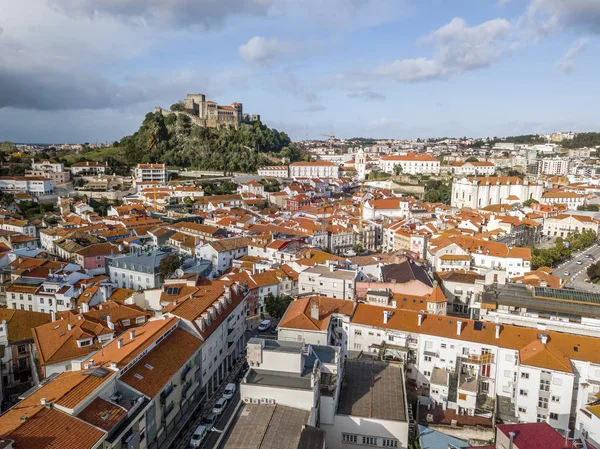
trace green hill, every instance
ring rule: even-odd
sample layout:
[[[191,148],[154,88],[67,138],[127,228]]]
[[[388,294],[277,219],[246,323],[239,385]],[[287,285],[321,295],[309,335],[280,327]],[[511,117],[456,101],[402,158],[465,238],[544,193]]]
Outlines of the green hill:
[[[146,163],[164,163],[170,166],[186,167],[209,170],[221,170],[225,172],[253,172],[259,167],[269,163],[269,159],[287,158],[292,162],[299,160],[302,156],[301,152],[291,141],[287,134],[269,128],[260,122],[244,123],[237,129],[215,129],[201,127],[192,123],[190,117],[184,114],[173,114],[166,117],[159,113],[149,113],[136,133],[121,140],[119,145],[128,164]]]

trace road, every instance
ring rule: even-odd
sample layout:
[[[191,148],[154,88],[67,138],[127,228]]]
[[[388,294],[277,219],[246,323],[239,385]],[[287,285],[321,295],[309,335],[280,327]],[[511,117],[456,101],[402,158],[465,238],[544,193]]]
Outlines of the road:
[[[565,287],[588,291],[600,292],[600,285],[583,282],[587,277],[586,271],[592,262],[585,256],[588,254],[594,255],[594,262],[600,260],[600,246],[596,244],[591,247],[573,254],[571,258],[554,269],[553,274],[564,279],[569,279]],[[577,261],[583,261],[581,265],[577,264]],[[567,271],[569,274],[565,274]]]
[[[237,386],[236,393],[232,399],[228,404],[226,409],[220,416],[215,425],[204,442],[201,447],[203,449],[210,449],[214,448],[218,440],[221,435],[226,429],[226,427],[240,400],[239,383]]]

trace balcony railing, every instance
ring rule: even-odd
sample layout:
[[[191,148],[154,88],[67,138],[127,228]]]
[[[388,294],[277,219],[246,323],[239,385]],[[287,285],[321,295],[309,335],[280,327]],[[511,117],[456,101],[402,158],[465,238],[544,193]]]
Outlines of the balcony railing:
[[[477,365],[493,364],[495,359],[494,354],[471,354],[467,356],[463,356],[463,360],[465,363]]]

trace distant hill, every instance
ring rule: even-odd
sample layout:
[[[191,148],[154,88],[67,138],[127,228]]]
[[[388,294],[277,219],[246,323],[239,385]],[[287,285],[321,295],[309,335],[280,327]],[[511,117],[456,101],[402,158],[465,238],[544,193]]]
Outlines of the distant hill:
[[[259,167],[269,163],[270,158],[277,160],[285,158],[293,162],[301,159],[302,153],[291,141],[287,134],[267,127],[259,121],[244,123],[237,129],[221,129],[205,128],[192,123],[190,117],[185,114],[174,114],[165,116],[158,112],[147,114],[139,130],[132,135],[124,137],[119,144],[127,162],[131,164],[144,163],[164,163],[171,166],[186,167],[227,172],[254,172]]]

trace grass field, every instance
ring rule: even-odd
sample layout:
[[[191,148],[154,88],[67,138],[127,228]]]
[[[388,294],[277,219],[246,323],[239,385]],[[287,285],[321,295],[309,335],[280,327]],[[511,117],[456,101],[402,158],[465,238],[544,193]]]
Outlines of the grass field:
[[[71,164],[78,161],[81,157],[85,160],[101,162],[105,160],[106,157],[111,156],[117,159],[124,159],[124,152],[122,148],[116,147],[108,147],[106,148],[96,149],[82,152],[78,154],[76,153],[67,154],[63,156],[66,160],[68,164]]]

